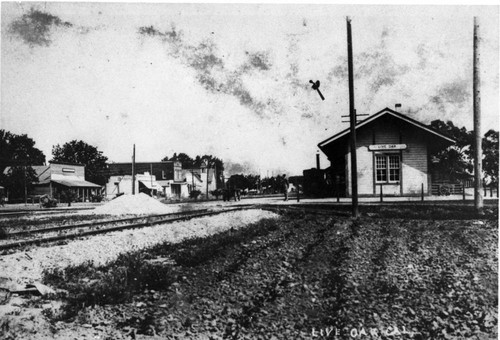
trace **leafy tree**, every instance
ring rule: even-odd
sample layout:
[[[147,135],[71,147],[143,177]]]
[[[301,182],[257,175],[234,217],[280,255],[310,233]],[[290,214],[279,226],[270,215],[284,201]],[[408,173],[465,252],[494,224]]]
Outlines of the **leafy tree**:
[[[2,129],[0,132],[0,172],[3,172],[7,166],[22,165],[43,165],[45,162],[45,156],[42,151],[35,147],[35,142],[25,134],[23,135],[17,135]]]
[[[482,163],[483,170],[488,178],[492,185],[497,186],[498,184],[499,157],[499,131],[489,130],[485,135],[482,141],[483,158]]]
[[[456,142],[455,146],[462,150],[471,145],[474,139],[473,132],[468,130],[464,127],[460,128],[456,126],[450,121],[445,122],[440,120],[435,120],[431,122],[430,127],[437,131],[454,139]]]
[[[32,191],[33,183],[38,181],[37,174],[30,165],[43,165],[45,162],[45,156],[42,151],[35,147],[35,142],[25,134],[21,135],[17,135],[2,129],[0,132],[0,184],[6,188],[11,198],[19,198],[24,197],[24,193],[25,183],[28,192]],[[9,166],[11,167],[8,172],[4,174],[5,169]]]
[[[439,172],[445,174],[450,180],[461,180],[467,178],[473,173],[474,144],[474,135],[473,131],[467,131],[464,127],[460,128],[455,126],[451,121],[445,122],[439,120],[431,121],[430,127],[456,140],[456,144],[431,156],[436,157],[439,161],[434,165]],[[498,170],[499,146],[498,131],[489,130],[482,139],[482,146],[483,152],[482,163],[485,176],[494,184],[498,184]]]
[[[107,182],[107,173],[108,167],[107,162],[108,158],[101,153],[97,148],[82,141],[73,140],[61,146],[59,144],[54,146],[52,151],[53,157],[53,161],[71,163],[77,163],[85,165],[85,179],[96,184],[103,185]]]
[[[266,177],[262,179],[261,183],[262,187],[266,193],[274,193],[278,192],[276,191],[279,187],[278,178],[274,177]]]
[[[70,188],[66,188],[68,189],[63,190],[61,194],[61,198],[64,202],[68,203],[68,206],[71,206],[71,202],[76,201],[76,200],[78,196],[76,192],[72,189]]]
[[[228,180],[228,184],[231,189],[244,189],[248,188],[248,182],[247,178],[243,175],[242,174],[238,174],[236,175],[232,175]]]
[[[191,157],[184,153],[179,153],[178,156],[175,152],[171,158],[167,156],[162,159],[162,161],[177,161],[182,163],[182,168],[184,169],[193,168],[194,166],[194,161]]]
[[[25,193],[25,185],[28,193],[32,191],[34,183],[38,183],[38,177],[36,173],[32,167],[16,166],[10,168],[6,174],[0,174],[1,182],[8,192],[11,199],[23,198]]]
[[[452,181],[461,181],[467,179],[471,174],[473,169],[471,153],[471,145],[473,140],[473,136],[472,132],[468,131],[463,127],[461,128],[457,127],[450,121],[446,122],[446,123],[440,120],[435,120],[431,122],[430,127],[437,131],[454,139],[457,143],[445,149],[431,155],[439,160],[433,166],[439,173],[444,175],[448,179]]]
[[[259,188],[260,179],[260,175],[255,175],[249,174],[251,175],[246,175],[247,182],[248,184],[247,188],[250,190]]]

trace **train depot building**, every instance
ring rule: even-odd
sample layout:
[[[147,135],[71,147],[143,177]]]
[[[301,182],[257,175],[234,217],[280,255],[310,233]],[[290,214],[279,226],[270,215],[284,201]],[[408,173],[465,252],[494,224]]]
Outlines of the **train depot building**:
[[[433,179],[431,175],[431,159],[430,155],[453,144],[454,140],[442,134],[419,122],[389,108],[386,108],[356,124],[356,145],[358,192],[359,196],[379,196],[381,189],[384,196],[412,196],[431,193]],[[350,129],[348,128],[319,143],[318,147],[328,158],[331,163],[329,170],[329,176],[340,196],[352,196],[351,176]]]

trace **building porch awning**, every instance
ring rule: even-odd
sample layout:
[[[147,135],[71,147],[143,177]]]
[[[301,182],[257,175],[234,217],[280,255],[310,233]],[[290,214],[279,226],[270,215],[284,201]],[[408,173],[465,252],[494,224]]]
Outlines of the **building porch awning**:
[[[52,182],[68,187],[73,188],[101,188],[101,186],[84,180],[71,180],[53,179]]]

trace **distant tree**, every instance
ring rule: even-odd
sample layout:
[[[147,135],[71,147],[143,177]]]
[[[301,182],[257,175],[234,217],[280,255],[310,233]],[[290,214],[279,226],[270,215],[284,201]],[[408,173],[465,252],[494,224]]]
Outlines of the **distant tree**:
[[[460,128],[454,125],[452,121],[444,122],[438,119],[431,122],[430,127],[439,132],[452,138],[457,142],[455,144],[430,156],[435,158],[439,161],[432,166],[440,173],[452,181],[461,181],[471,176],[473,168],[471,150],[471,144],[473,140],[473,135],[471,131],[467,131],[464,127]]]
[[[45,162],[45,156],[42,151],[35,147],[35,142],[25,134],[21,135],[17,135],[2,129],[0,132],[0,185],[4,186],[8,192],[10,197],[15,199],[24,197],[25,189],[25,184],[28,194],[32,189],[33,183],[38,181],[36,173],[31,166],[34,165],[43,165]],[[7,173],[3,173],[8,166],[11,167]]]
[[[275,193],[279,191],[276,191],[280,188],[279,183],[280,185],[280,180],[276,177],[272,176],[274,177],[266,177],[262,179],[261,183],[263,190],[264,188],[265,193]]]
[[[7,166],[34,165],[43,165],[45,162],[45,156],[42,151],[35,147],[35,142],[25,134],[23,135],[17,135],[2,129],[0,132],[0,174]]]
[[[499,131],[490,130],[486,132],[486,133],[482,141],[483,158],[482,163],[483,170],[491,184],[498,187],[499,156]]]
[[[162,161],[177,161],[182,163],[182,168],[185,169],[193,168],[194,166],[194,161],[191,157],[184,153],[179,153],[178,156],[175,152],[171,158],[167,156],[162,159]]]
[[[248,174],[250,175],[246,175],[247,182],[248,184],[247,188],[250,190],[259,188],[260,179],[260,175],[256,175]]]
[[[456,142],[455,146],[462,150],[471,145],[473,141],[474,136],[472,131],[468,131],[465,127],[460,128],[454,125],[454,123],[450,121],[445,122],[440,120],[435,120],[431,122],[430,127],[437,131],[454,139]]]
[[[235,174],[237,175],[232,175],[228,180],[228,184],[231,189],[244,189],[248,188],[248,181],[246,177],[242,174]]]
[[[473,146],[474,140],[474,136],[473,131],[467,131],[464,127],[460,128],[454,125],[451,121],[445,122],[439,120],[431,121],[430,127],[456,140],[456,144],[453,145],[432,155],[438,159],[438,163],[434,165],[441,173],[445,174],[452,180],[461,180],[465,178],[470,177],[473,172],[473,166],[474,150]],[[483,170],[485,177],[495,185],[498,183],[499,135],[498,131],[489,130],[482,139],[482,150],[483,154],[482,159]]]
[[[97,148],[82,141],[73,140],[61,146],[59,144],[54,146],[52,151],[53,157],[53,161],[59,162],[76,163],[85,165],[85,179],[89,181],[103,186],[107,181],[108,170],[107,157],[102,154]]]
[[[68,203],[68,207],[72,205],[70,204],[76,200],[78,196],[75,191],[70,188],[66,188],[68,189],[63,190],[61,194],[61,197],[62,201]]]
[[[34,184],[38,182],[38,178],[36,173],[31,166],[26,167],[22,166],[15,166],[10,168],[6,174],[1,174],[0,176],[2,185],[4,186],[9,193],[10,199],[16,199],[23,198],[25,193],[25,185],[26,187],[26,191],[28,194],[32,191]]]

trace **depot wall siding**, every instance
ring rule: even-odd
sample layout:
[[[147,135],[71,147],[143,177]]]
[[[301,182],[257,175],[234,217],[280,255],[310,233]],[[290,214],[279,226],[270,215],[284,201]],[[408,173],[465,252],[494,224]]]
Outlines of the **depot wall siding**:
[[[401,168],[400,169],[400,183],[387,183],[383,185],[383,195],[420,195],[423,183],[424,193],[427,194],[429,186],[428,179],[428,172],[427,147],[426,142],[422,136],[414,129],[394,123],[393,121],[382,121],[374,123],[369,129],[359,129],[357,132],[357,147],[358,195],[380,195],[380,185],[375,184],[375,164],[374,157],[377,152],[370,151],[368,147],[374,144],[407,144],[406,150],[392,151],[390,153],[396,153],[400,155]],[[346,172],[347,194],[352,195],[350,172],[351,168],[351,155],[349,151],[346,156]],[[389,153],[382,151],[379,153]]]
[[[404,194],[414,195],[421,194],[423,183],[424,194],[428,194],[428,173],[427,146],[425,140],[420,136],[411,131],[406,131],[403,135],[403,143],[407,144],[407,149],[403,151],[402,173],[404,181],[404,185],[403,190]]]
[[[373,171],[373,153],[369,151],[368,146],[372,144],[373,135],[372,131],[368,130],[361,130],[357,135],[357,149],[358,171],[358,195],[368,195],[373,194],[373,184],[374,180]]]

